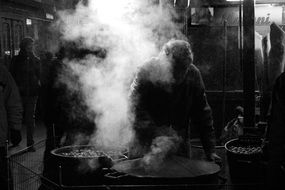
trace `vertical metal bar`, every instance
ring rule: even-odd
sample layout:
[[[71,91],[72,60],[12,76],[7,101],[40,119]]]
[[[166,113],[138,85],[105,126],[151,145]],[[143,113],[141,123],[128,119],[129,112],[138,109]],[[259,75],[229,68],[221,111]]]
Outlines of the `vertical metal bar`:
[[[7,190],[10,190],[10,180],[11,182],[10,175],[10,170],[9,163],[10,165],[9,158],[9,154],[8,156],[9,151],[8,153],[9,142],[10,141],[6,140],[6,162],[7,176]]]
[[[63,186],[62,179],[62,167],[63,166],[59,165],[59,184],[61,188]]]
[[[282,5],[282,24],[285,24],[285,5]]]
[[[184,29],[185,31],[184,32],[185,36],[188,36],[188,25],[189,17],[188,19],[189,12],[191,16],[191,12],[188,11],[192,9],[188,7],[190,7],[190,0],[188,0],[188,2],[187,6],[184,10],[184,27],[185,25]]]
[[[185,7],[183,15],[184,17],[184,35],[187,36],[188,34],[188,26],[187,25],[188,21],[187,14],[188,16],[187,12],[188,14],[188,9],[186,8]]]
[[[254,0],[244,0],[243,5],[243,26],[244,30],[243,45],[244,45],[243,52],[243,76],[244,110],[244,123],[245,129],[254,127],[255,123],[255,69],[254,54],[255,46],[254,42],[255,36],[255,19]]]
[[[243,58],[243,33],[242,28],[243,30],[242,23],[242,0],[240,0],[239,7],[239,45],[240,61],[240,68],[242,72],[243,68],[243,64],[242,60],[243,62],[242,56]]]
[[[56,137],[54,124],[52,124],[52,134],[53,132],[52,136],[53,140],[52,138],[53,142],[53,147],[56,148]],[[48,141],[50,140],[49,138]]]
[[[222,82],[222,93],[223,97],[222,102],[222,125],[224,128],[225,124],[225,119],[226,103],[226,71],[227,55],[227,42],[228,44],[227,39],[227,22],[225,19],[224,24],[224,60],[222,70],[223,71],[222,73],[223,77]]]

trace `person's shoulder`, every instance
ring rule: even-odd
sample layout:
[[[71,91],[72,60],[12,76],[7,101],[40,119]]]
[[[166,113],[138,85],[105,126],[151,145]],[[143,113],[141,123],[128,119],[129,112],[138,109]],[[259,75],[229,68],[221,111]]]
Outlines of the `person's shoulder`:
[[[139,68],[138,72],[137,74],[138,78],[142,79],[146,79],[149,78],[150,73],[154,71],[156,66],[157,66],[158,60],[159,62],[158,58],[154,57],[148,60],[140,67]]]
[[[146,61],[141,68],[141,70],[151,70],[158,64],[159,60],[157,57],[152,57],[152,58]]]

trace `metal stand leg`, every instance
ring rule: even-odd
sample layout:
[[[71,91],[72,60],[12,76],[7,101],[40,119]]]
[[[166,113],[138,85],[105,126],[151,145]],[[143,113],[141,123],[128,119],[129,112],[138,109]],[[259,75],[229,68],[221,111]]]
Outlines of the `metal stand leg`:
[[[7,176],[7,190],[11,190],[10,185],[11,180],[10,175],[10,168],[9,164],[10,166],[8,151],[9,142],[10,141],[6,140],[6,162]]]
[[[53,143],[53,147],[56,148],[56,140],[55,127],[53,123],[52,125],[52,133]]]
[[[62,167],[63,166],[59,165],[59,185],[61,189],[63,189],[62,176]]]

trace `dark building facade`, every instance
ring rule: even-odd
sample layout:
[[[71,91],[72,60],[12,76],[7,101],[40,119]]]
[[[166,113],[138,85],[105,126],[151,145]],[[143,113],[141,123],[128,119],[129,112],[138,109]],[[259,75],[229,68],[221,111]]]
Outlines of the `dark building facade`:
[[[0,64],[5,64],[8,68],[11,58],[19,53],[19,45],[20,41],[23,37],[28,36],[33,37],[36,41],[36,52],[38,55],[44,50],[49,50],[51,47],[52,39],[53,37],[49,27],[55,18],[55,10],[56,12],[55,2],[52,0],[44,0],[46,1],[38,0],[1,0],[0,3]]]
[[[19,50],[19,44],[22,38],[26,36],[34,37],[35,41],[35,52],[39,57],[47,51],[54,52],[58,46],[57,42],[58,36],[52,29],[52,24],[56,19],[56,11],[64,9],[70,9],[74,8],[78,0],[0,0],[0,64],[4,64],[8,67],[13,56],[18,54]]]

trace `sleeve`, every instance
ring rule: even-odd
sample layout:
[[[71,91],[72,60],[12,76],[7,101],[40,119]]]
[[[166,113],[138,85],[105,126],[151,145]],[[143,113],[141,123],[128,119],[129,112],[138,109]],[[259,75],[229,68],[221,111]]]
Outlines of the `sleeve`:
[[[197,68],[197,72],[195,72],[194,83],[193,105],[191,121],[195,126],[197,126],[198,130],[204,150],[207,155],[211,153],[215,152],[215,135],[213,125],[212,111],[207,101],[204,83],[202,77],[200,73]]]
[[[132,110],[134,114],[134,129],[137,135],[138,134],[139,134],[138,138],[141,138],[142,142],[145,138],[146,137],[150,137],[152,134],[152,130],[154,126],[155,125],[153,120],[148,113],[146,107],[145,108],[146,105],[144,101],[144,94],[147,93],[148,87],[147,80],[146,82],[143,78],[144,73],[143,72],[139,72],[135,78],[131,86],[131,92],[130,97],[132,102],[133,102],[132,106]]]
[[[151,138],[151,127],[153,123],[150,117],[147,113],[145,107],[142,100],[141,101],[142,95],[142,94],[146,88],[143,84],[142,81],[141,75],[138,73],[135,78],[131,85],[131,87],[129,97],[132,103],[131,108],[131,113],[133,113],[133,127],[135,135],[129,145],[129,150],[128,157],[132,159],[142,157],[144,153],[146,151],[145,147],[146,148],[149,141],[146,141],[146,139]]]
[[[22,114],[23,110],[22,107],[21,100],[17,86],[13,78],[9,72],[7,70],[7,84],[4,92],[5,94],[5,104],[7,112],[7,116],[8,124],[9,128],[17,130],[20,130],[21,128],[22,118]]]

